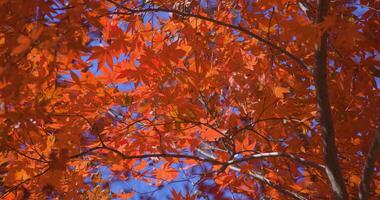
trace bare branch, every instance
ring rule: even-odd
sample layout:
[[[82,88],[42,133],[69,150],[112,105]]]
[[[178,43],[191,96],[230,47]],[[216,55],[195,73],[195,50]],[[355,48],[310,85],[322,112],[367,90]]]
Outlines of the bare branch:
[[[228,164],[235,164],[250,160],[263,158],[278,157],[283,157],[311,167],[315,168],[322,171],[325,170],[325,166],[321,164],[310,161],[303,158],[298,157],[292,154],[284,152],[270,152],[268,153],[260,153],[245,157],[245,158],[238,159],[231,162]]]

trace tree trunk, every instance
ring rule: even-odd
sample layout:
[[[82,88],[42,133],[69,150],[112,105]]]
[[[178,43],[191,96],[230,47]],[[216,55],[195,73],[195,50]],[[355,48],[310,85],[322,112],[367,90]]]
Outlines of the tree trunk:
[[[329,180],[335,198],[341,200],[348,198],[343,177],[341,171],[338,160],[338,153],[337,148],[335,142],[335,133],[328,95],[327,72],[328,35],[327,31],[322,34],[320,42],[316,48],[315,53],[315,63],[314,78],[316,90],[318,110],[319,109],[320,126],[322,130],[322,137],[324,153],[325,164],[326,166],[325,170]],[[316,23],[321,23],[328,14],[329,0],[318,0],[318,11],[317,16]]]

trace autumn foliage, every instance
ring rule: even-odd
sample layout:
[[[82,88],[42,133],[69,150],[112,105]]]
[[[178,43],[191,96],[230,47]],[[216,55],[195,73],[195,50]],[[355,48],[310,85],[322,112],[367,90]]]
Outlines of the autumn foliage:
[[[279,0],[254,1],[250,0],[219,1],[215,0],[130,0],[0,0],[0,199],[146,199],[152,197],[162,199],[380,199],[380,101],[379,94],[380,60],[380,38],[379,1]],[[116,183],[128,185],[129,189],[118,191],[114,189]],[[170,186],[181,181],[181,187]]]

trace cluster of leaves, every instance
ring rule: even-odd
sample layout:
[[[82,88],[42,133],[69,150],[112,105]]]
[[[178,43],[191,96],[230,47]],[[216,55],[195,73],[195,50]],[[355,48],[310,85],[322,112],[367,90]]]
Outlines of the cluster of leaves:
[[[338,1],[330,2],[328,15],[321,23],[315,23],[318,12],[316,1],[280,0],[255,1],[251,0],[221,1],[197,0],[188,1],[156,0],[149,1],[76,0],[24,1],[0,0],[0,198],[28,198],[35,199],[52,198],[97,199],[120,198],[125,199],[144,195],[135,188],[115,193],[110,186],[113,181],[128,181],[132,179],[147,183],[157,191],[176,181],[183,181],[192,186],[182,193],[172,189],[172,199],[217,198],[327,199],[331,197],[331,183],[326,172],[322,128],[320,121],[313,72],[315,68],[315,51],[322,39],[324,33],[328,32],[327,61],[327,79],[337,147],[340,166],[349,198],[357,198],[364,164],[380,120],[380,100],[375,78],[379,73],[380,60],[378,2],[370,1],[360,4]],[[370,196],[380,198],[380,178],[379,163],[369,169],[373,175]],[[111,177],[104,179],[101,175],[101,167],[111,171]]]

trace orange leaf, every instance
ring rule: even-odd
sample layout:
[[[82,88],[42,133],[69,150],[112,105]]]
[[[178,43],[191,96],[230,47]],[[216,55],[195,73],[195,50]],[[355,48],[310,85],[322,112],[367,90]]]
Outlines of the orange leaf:
[[[24,169],[20,169],[22,170],[16,172],[15,177],[16,180],[21,181],[27,180],[29,177],[30,179],[30,177]]]
[[[281,87],[275,87],[274,89],[274,93],[277,98],[284,98],[284,94],[289,92],[289,88]]]
[[[18,37],[17,42],[20,44],[12,50],[11,55],[16,55],[22,53],[28,49],[32,43],[32,40],[27,36],[22,35]]]
[[[156,178],[160,180],[165,180],[169,181],[172,180],[178,176],[178,171],[174,169],[167,168],[165,169],[157,169],[156,172]]]
[[[219,133],[216,131],[212,129],[208,128],[205,131],[201,132],[202,139],[203,137],[206,140],[211,140],[211,141],[216,139],[220,137],[221,137],[220,133]]]
[[[351,183],[355,183],[353,184],[358,185],[359,184],[361,180],[359,176],[355,175],[352,175],[349,179]]]
[[[118,198],[123,199],[128,199],[134,196],[136,194],[133,192],[129,192],[131,193],[123,193],[114,195]]]

